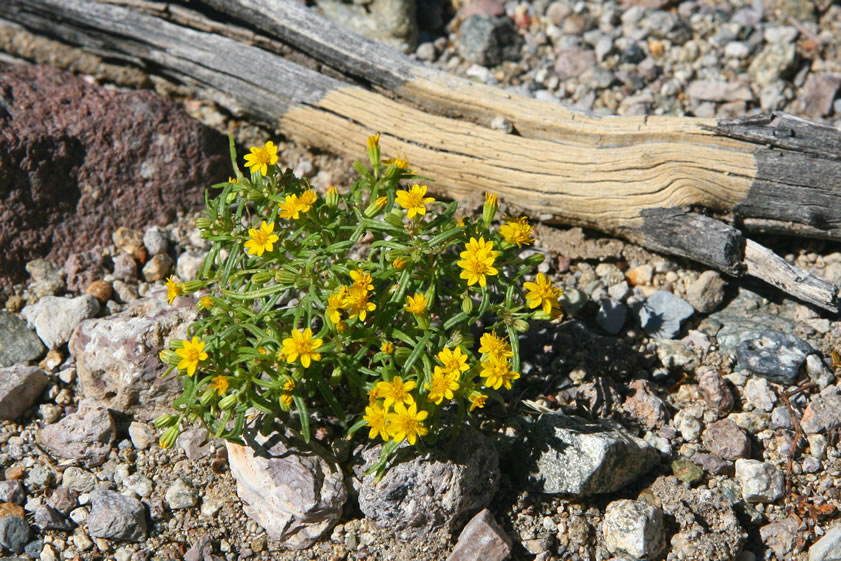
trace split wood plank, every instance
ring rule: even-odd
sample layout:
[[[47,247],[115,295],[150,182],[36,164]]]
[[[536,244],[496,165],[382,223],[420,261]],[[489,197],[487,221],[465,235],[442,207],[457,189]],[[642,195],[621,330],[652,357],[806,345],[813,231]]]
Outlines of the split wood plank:
[[[829,310],[838,311],[836,287],[807,273],[796,274],[792,283],[774,283],[779,268],[765,272],[760,264],[746,265],[744,236],[737,227],[841,239],[841,132],[787,115],[728,120],[663,117],[598,117],[465,80],[419,65],[397,52],[354,35],[291,0],[209,0],[185,4],[136,0],[13,0],[0,6],[0,17],[105,56],[119,57],[200,89],[233,111],[276,125],[291,138],[350,157],[359,156],[360,139],[379,131],[384,153],[404,152],[415,167],[438,180],[431,188],[457,198],[489,190],[535,214],[551,213],[556,220],[617,235],[657,250],[690,258],[732,275],[751,274],[783,287],[788,293]],[[513,135],[492,127],[500,119],[510,125]]]

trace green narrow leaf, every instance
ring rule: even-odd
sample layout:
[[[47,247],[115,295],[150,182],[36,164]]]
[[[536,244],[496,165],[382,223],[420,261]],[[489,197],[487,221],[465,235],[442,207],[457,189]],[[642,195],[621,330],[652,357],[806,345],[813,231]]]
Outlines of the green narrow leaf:
[[[310,421],[307,407],[303,398],[297,395],[293,395],[293,400],[298,411],[299,420],[301,427],[302,436],[305,443],[309,443],[311,438],[310,429]]]
[[[512,370],[519,372],[520,368],[520,362],[519,343],[518,332],[511,326],[505,326],[509,336],[509,341],[513,355],[511,356]]]
[[[443,328],[445,331],[450,330],[454,326],[459,323],[468,319],[470,315],[464,312],[461,312],[451,317],[443,324]]]
[[[418,343],[412,351],[403,366],[403,371],[407,373],[409,372],[414,364],[425,350],[428,342],[432,334],[432,331],[427,331],[423,338]]]

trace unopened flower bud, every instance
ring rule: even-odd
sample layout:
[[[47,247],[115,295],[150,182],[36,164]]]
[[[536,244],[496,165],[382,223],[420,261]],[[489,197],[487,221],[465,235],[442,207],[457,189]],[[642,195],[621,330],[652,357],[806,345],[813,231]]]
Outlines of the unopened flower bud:
[[[525,263],[531,266],[536,266],[542,264],[545,259],[544,254],[540,253],[535,253],[530,255],[525,259]]]
[[[197,280],[193,280],[191,281],[187,281],[180,284],[181,289],[184,294],[190,294],[195,292],[203,288],[207,285],[207,281]]]
[[[402,346],[396,348],[393,354],[393,356],[398,365],[403,365],[408,358],[411,353],[411,349]]]
[[[404,269],[406,265],[406,261],[402,257],[398,257],[396,258],[395,258],[392,265],[395,270],[402,270]]]
[[[325,195],[325,201],[326,205],[330,208],[337,208],[339,200],[339,195],[338,191],[336,187],[331,185],[328,189]]]
[[[177,422],[179,416],[169,413],[165,413],[154,419],[153,424],[156,428],[161,429],[172,425]]]
[[[376,216],[381,212],[388,202],[387,197],[383,196],[378,198],[374,201],[370,203],[363,213],[363,216],[370,219]]]
[[[225,410],[229,409],[233,407],[237,404],[238,398],[238,394],[233,393],[225,396],[219,401],[218,405],[220,409]]]
[[[379,142],[380,134],[378,133],[368,137],[367,140],[367,151],[370,163],[375,168],[377,167],[380,161],[380,149]]]
[[[196,228],[202,230],[206,230],[211,226],[212,222],[211,218],[204,217],[196,219],[195,224]]]
[[[513,323],[513,328],[519,332],[524,333],[529,330],[529,324],[526,320],[522,319],[516,319]]]
[[[159,440],[159,444],[161,448],[166,449],[170,449],[175,444],[176,440],[180,433],[179,427],[175,426],[170,426],[162,435]]]
[[[385,222],[393,226],[398,227],[403,227],[403,214],[399,208],[395,207],[391,212],[384,217]]]
[[[461,308],[464,313],[470,314],[473,309],[473,301],[469,294],[465,293],[462,299]]]
[[[209,406],[217,392],[212,388],[206,388],[200,397],[199,400],[202,406],[207,407]]]
[[[172,366],[176,366],[182,359],[177,355],[175,351],[165,349],[159,352],[159,357],[163,363]]]
[[[264,284],[273,278],[274,278],[275,274],[270,271],[261,271],[254,274],[251,279],[254,284],[260,285]]]
[[[483,208],[483,221],[486,228],[489,227],[494,218],[498,208],[498,198],[496,194],[488,192],[485,193],[485,202]]]
[[[298,280],[298,276],[286,270],[278,270],[274,275],[274,280],[280,284],[289,285],[294,284]]]

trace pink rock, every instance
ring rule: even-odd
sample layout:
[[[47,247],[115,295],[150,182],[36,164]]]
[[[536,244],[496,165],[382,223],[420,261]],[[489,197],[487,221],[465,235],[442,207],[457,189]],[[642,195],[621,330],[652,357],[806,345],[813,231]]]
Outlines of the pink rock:
[[[461,17],[466,18],[472,15],[477,15],[500,16],[505,14],[505,8],[503,3],[498,0],[477,0],[464,7],[461,11]]]
[[[41,256],[62,264],[70,253],[110,243],[110,234],[120,226],[140,227],[172,221],[178,213],[204,208],[204,188],[226,178],[230,167],[225,136],[193,119],[174,102],[151,91],[123,92],[107,90],[72,74],[45,66],[0,63],[0,89],[4,103],[0,118],[0,183],[4,195],[0,218],[0,285],[23,280],[25,263]]]

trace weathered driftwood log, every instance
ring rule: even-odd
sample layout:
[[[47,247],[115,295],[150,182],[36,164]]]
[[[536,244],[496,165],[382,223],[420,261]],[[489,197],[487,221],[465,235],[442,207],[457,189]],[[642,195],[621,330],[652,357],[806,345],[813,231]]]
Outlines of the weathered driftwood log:
[[[405,152],[414,167],[437,180],[433,188],[456,198],[489,190],[535,214],[551,213],[558,221],[618,235],[653,249],[690,258],[733,275],[752,274],[797,297],[837,313],[837,287],[805,272],[796,270],[745,236],[738,228],[841,240],[841,131],[784,114],[728,120],[663,117],[601,117],[508,93],[416,64],[401,54],[349,32],[291,0],[210,0],[181,3],[134,0],[9,0],[0,5],[0,17],[104,56],[119,57],[203,90],[231,110],[273,124],[294,139],[351,157],[358,156],[360,138],[379,131],[384,153]]]

